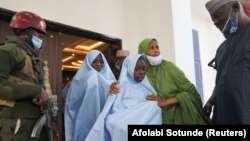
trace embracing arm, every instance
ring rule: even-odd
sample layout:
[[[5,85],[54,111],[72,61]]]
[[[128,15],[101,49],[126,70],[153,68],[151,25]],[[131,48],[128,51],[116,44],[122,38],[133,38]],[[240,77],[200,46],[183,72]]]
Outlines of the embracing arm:
[[[167,99],[163,99],[157,95],[148,95],[147,98],[147,100],[157,101],[159,106],[161,107],[174,105],[179,103],[178,102],[178,101],[176,97],[169,98]]]

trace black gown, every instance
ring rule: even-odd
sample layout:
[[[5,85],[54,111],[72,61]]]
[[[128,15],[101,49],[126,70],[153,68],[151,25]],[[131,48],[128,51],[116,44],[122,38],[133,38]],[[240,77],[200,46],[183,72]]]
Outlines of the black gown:
[[[250,24],[248,24],[235,33],[221,44],[216,53],[215,62],[215,69],[217,70],[215,90],[215,104],[213,116],[213,122],[216,124],[250,124]]]

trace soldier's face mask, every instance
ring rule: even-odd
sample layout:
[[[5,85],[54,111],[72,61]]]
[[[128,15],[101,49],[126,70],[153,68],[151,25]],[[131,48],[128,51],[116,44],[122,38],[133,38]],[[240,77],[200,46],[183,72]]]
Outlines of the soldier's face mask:
[[[238,27],[238,18],[236,17],[231,17],[232,8],[231,8],[228,19],[225,25],[224,24],[224,29],[223,27],[222,32],[225,38],[227,38],[235,32],[237,31]]]
[[[40,49],[42,45],[42,40],[39,38],[33,35],[32,38],[32,42],[33,46],[37,49]]]

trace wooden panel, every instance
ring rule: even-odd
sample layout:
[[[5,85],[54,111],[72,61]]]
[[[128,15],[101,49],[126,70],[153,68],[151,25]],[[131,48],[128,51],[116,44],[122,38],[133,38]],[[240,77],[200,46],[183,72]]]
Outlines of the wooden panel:
[[[61,64],[62,54],[62,50],[61,37],[59,33],[57,32],[51,31],[47,31],[47,35],[45,37],[43,41],[43,46],[41,50],[41,56],[43,59],[48,61],[49,74],[50,78],[50,82],[53,94],[58,96],[58,103],[59,107],[57,122],[57,130],[56,136],[57,134],[57,140],[60,141],[62,140],[62,113],[61,104],[62,102],[60,92],[61,94],[62,84],[62,73],[61,69],[62,63]]]
[[[0,17],[0,43],[3,43],[5,39],[6,35],[11,35],[12,33],[11,27],[10,29],[9,26],[9,22],[1,19]]]

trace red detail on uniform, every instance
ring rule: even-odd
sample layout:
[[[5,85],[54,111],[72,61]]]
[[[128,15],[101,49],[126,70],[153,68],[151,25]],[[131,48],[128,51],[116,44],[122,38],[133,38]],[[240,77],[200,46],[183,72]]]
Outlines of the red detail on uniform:
[[[11,28],[22,29],[26,29],[30,27],[31,27],[40,31],[44,33],[45,35],[46,33],[46,24],[44,20],[39,16],[33,13],[25,11],[21,11],[23,12],[19,12],[14,15],[11,21],[10,26]]]

